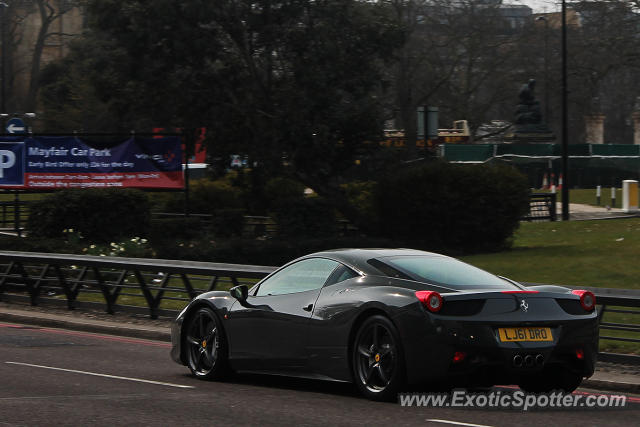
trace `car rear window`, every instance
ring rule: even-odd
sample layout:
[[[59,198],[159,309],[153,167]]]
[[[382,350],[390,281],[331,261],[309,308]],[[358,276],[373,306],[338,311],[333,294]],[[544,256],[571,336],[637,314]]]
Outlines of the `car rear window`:
[[[374,266],[384,274],[391,277],[411,278],[417,280],[456,289],[518,289],[515,285],[503,279],[485,271],[456,259],[443,256],[394,256],[368,260],[369,264]]]

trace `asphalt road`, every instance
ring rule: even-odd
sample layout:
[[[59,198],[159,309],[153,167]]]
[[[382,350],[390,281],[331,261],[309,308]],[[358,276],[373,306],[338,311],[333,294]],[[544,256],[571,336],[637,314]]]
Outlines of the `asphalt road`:
[[[213,425],[219,423],[230,425],[394,425],[481,425],[485,426],[552,425],[575,426],[604,425],[636,425],[640,414],[640,398],[630,396],[626,408],[598,409],[537,409],[531,410],[416,407],[403,407],[399,404],[371,402],[359,397],[351,385],[337,383],[254,375],[239,375],[230,381],[221,383],[200,381],[191,377],[187,369],[172,362],[168,355],[169,347],[167,343],[45,328],[0,323],[0,426],[11,425]]]

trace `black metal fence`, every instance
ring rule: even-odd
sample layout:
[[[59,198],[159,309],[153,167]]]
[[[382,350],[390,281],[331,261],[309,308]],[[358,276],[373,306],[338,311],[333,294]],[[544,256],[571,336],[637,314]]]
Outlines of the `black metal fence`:
[[[146,307],[151,318],[156,318],[160,314],[173,316],[192,299],[201,293],[217,289],[226,289],[239,284],[252,284],[276,269],[275,267],[165,260],[20,252],[0,252],[0,299],[15,298],[26,293],[32,306],[43,302],[66,301],[67,308],[72,309],[79,305],[91,305],[105,308],[108,313],[113,313],[117,310],[139,311],[139,307]]]
[[[556,208],[556,193],[534,193],[530,195],[529,211],[528,214],[521,219],[528,221],[556,221],[557,217]]]

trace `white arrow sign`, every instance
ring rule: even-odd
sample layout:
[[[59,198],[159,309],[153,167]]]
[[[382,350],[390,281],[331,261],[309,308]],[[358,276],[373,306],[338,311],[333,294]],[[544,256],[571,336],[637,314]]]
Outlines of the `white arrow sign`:
[[[19,126],[12,123],[13,124],[9,124],[7,128],[8,132],[12,134],[14,133],[21,132],[25,132],[25,127],[23,126]]]

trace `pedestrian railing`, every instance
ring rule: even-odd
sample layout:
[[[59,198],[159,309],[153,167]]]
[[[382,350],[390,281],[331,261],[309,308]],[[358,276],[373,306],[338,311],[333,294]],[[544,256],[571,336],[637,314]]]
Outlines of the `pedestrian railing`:
[[[274,267],[168,260],[22,252],[0,252],[0,299],[18,299],[26,293],[31,304],[36,305],[43,301],[65,301],[69,310],[81,305],[103,306],[109,314],[117,310],[138,311],[140,306],[146,307],[151,318],[156,318],[159,314],[173,316],[192,299],[201,293],[217,289],[225,289],[241,284],[251,285],[274,270]]]

